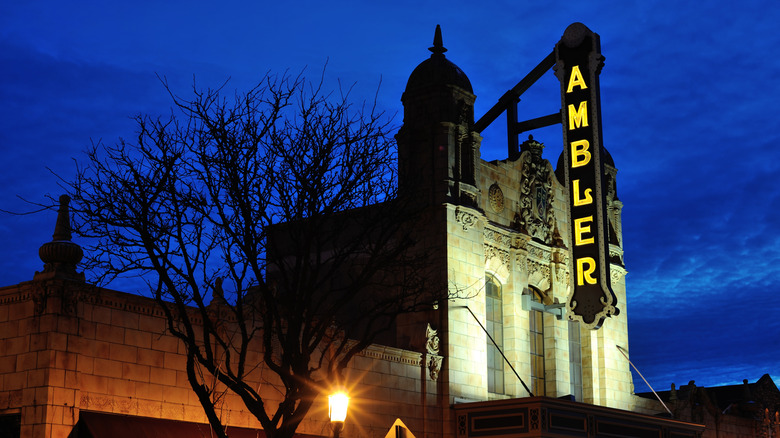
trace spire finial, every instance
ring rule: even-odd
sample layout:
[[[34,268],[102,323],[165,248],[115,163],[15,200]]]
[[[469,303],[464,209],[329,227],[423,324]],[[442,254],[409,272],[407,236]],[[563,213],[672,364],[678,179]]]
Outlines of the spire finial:
[[[59,206],[57,219],[53,236],[53,241],[70,241],[72,236],[71,233],[69,210],[68,206],[71,199],[68,195],[63,194],[59,198],[60,205]]]
[[[433,46],[428,49],[430,51],[434,54],[442,54],[448,50],[443,46],[443,42],[440,25],[437,24],[433,41]]]
[[[54,233],[51,241],[42,245],[39,249],[39,257],[44,263],[44,271],[41,273],[36,273],[34,279],[44,279],[51,276],[63,276],[84,281],[83,273],[76,273],[76,266],[81,260],[83,256],[83,251],[79,245],[71,241],[71,229],[68,205],[71,199],[66,195],[62,195],[59,199],[60,203]]]

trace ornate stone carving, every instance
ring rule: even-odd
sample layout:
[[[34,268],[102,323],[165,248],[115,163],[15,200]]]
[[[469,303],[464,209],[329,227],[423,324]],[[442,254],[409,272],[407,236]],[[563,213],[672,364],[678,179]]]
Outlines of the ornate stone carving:
[[[510,268],[510,254],[508,250],[502,249],[492,245],[484,244],[485,261],[488,262],[491,258],[496,257],[500,262],[504,266],[508,269]]]
[[[503,212],[504,208],[504,196],[503,192],[497,183],[493,183],[490,187],[488,193],[488,202],[491,208],[494,212],[499,213]]]
[[[548,262],[551,260],[551,254],[550,250],[536,246],[531,245],[528,250],[529,256],[543,261]]]
[[[610,279],[612,284],[614,285],[620,282],[627,273],[627,271],[619,266],[611,265],[610,268]]]
[[[467,231],[471,228],[477,225],[479,221],[479,217],[473,213],[467,211],[460,208],[457,208],[455,212],[455,218],[457,222],[461,223],[464,231]]]
[[[443,357],[439,355],[439,339],[437,330],[433,329],[428,322],[426,330],[426,368],[428,369],[430,378],[435,381],[438,377],[442,365]]]
[[[503,247],[510,247],[511,240],[510,236],[499,232],[493,229],[485,228],[483,234],[485,241],[494,243],[498,246]]]
[[[427,353],[432,354],[439,354],[439,342],[438,331],[431,327],[429,322],[426,329],[426,347]]]
[[[436,355],[427,355],[427,370],[428,368],[430,378],[435,381],[437,380],[442,365],[443,357]]]
[[[560,249],[552,250],[552,260],[554,269],[555,279],[557,283],[567,286],[570,284],[570,269],[569,264],[570,260],[568,252]]]
[[[528,270],[528,274],[529,278],[533,276],[540,276],[547,281],[548,284],[551,284],[551,270],[549,265],[545,264],[532,260],[527,260]]]
[[[554,198],[553,181],[554,175],[550,163],[542,158],[541,153],[544,146],[529,136],[529,140],[523,143],[521,148],[523,152],[521,156],[522,162],[521,180],[519,189],[520,195],[520,209],[516,217],[516,226],[523,232],[547,244],[553,244],[554,214],[553,206]]]
[[[514,236],[512,239],[511,246],[514,249],[522,250],[526,250],[527,242],[528,242],[527,238],[522,237],[518,236]]]
[[[623,251],[620,247],[616,245],[610,244],[609,247],[609,258],[611,263],[621,265],[619,266],[624,266],[623,255]]]
[[[527,270],[526,262],[527,260],[526,256],[522,254],[516,254],[515,263],[516,270],[519,272],[523,272]]]
[[[571,281],[570,273],[569,269],[565,266],[556,266],[556,278],[558,282],[564,285],[569,285]]]

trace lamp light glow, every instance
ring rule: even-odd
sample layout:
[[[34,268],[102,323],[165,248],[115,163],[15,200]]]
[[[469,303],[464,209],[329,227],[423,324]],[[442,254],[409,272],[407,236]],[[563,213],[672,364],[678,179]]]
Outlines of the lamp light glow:
[[[328,396],[328,404],[329,402],[328,414],[331,422],[336,423],[344,423],[347,413],[349,401],[349,397],[343,392],[338,392]]]

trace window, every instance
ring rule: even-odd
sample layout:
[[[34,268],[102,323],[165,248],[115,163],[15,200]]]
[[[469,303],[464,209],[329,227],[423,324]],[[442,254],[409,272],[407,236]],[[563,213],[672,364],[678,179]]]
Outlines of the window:
[[[16,438],[21,436],[21,415],[17,414],[10,415],[0,415],[0,437],[5,438]]]
[[[581,350],[580,327],[578,322],[574,321],[569,321],[568,325],[569,337],[570,378],[571,383],[570,392],[575,398],[576,401],[583,401],[582,363],[581,354]]]
[[[543,312],[538,310],[531,310],[529,315],[530,327],[529,325],[530,347],[531,371],[532,393],[536,396],[541,396],[545,395],[545,377],[544,354],[544,329]],[[542,302],[540,293],[532,288],[532,299],[536,302]]]
[[[501,288],[499,283],[495,281],[492,277],[488,276],[485,280],[486,304],[486,328],[487,332],[496,344],[494,344],[488,337],[487,342],[487,362],[488,392],[500,394],[504,394],[504,360],[500,350],[503,348],[503,321]]]

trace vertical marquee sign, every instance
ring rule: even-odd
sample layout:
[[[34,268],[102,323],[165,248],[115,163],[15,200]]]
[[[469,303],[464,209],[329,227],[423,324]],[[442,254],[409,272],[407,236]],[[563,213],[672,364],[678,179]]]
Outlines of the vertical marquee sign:
[[[600,52],[599,36],[580,23],[574,23],[568,27],[555,49],[555,72],[561,83],[563,138],[564,142],[565,182],[568,191],[571,238],[570,244],[573,273],[573,286],[567,304],[570,316],[591,328],[599,328],[606,317],[618,314],[617,300],[610,284],[608,249],[608,232],[602,156],[599,83],[598,78],[604,60]]]

